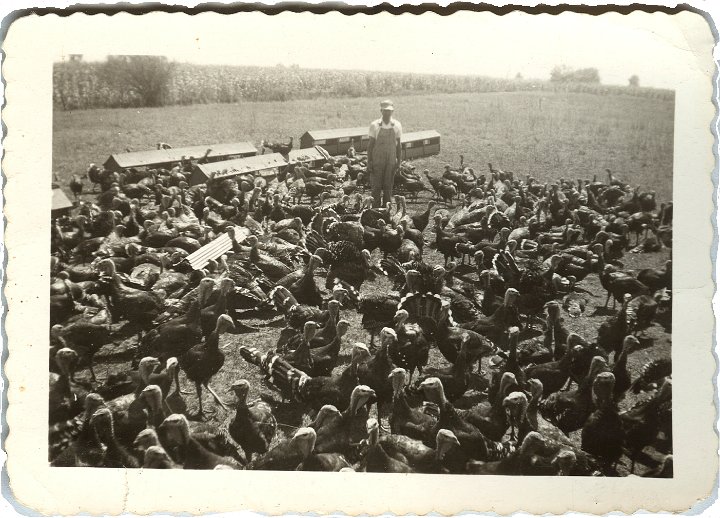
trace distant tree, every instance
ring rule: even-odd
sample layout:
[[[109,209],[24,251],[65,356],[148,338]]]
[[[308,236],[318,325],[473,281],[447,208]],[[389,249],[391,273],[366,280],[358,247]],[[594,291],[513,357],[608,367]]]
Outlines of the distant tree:
[[[514,79],[519,81],[524,79],[522,73],[518,72],[515,77],[516,78]]]
[[[565,82],[565,79],[568,75],[570,71],[569,67],[562,65],[558,65],[553,68],[551,72],[550,79],[553,82]]]
[[[552,82],[567,83],[592,83],[599,84],[600,80],[599,71],[595,68],[573,69],[564,65],[553,67],[550,78]]]
[[[599,71],[595,68],[586,68],[584,69],[576,70],[573,75],[574,82],[591,83],[595,83],[599,85],[600,81]]]
[[[636,75],[632,75],[629,79],[629,86],[632,87],[639,87],[639,77]]]
[[[129,94],[129,97],[138,99],[140,104],[147,107],[162,106],[165,102],[173,69],[173,63],[169,62],[165,56],[117,55],[108,57],[107,61],[103,64],[102,73],[103,78],[110,87],[118,91]]]

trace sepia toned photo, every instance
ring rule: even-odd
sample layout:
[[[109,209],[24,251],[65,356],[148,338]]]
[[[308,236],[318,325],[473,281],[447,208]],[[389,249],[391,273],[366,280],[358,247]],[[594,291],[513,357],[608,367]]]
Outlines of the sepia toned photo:
[[[461,11],[446,15],[361,15],[245,12],[223,17],[172,15],[126,21],[129,39],[166,18],[180,38],[172,45],[96,46],[65,36],[44,53],[49,72],[46,171],[34,181],[37,190],[51,186],[50,206],[33,215],[47,230],[36,249],[50,268],[38,281],[51,290],[31,331],[49,339],[48,353],[35,342],[33,372],[48,365],[49,383],[29,388],[48,412],[37,412],[37,430],[49,426],[41,467],[53,476],[146,476],[148,485],[170,475],[160,469],[185,470],[189,480],[206,481],[202,470],[241,471],[248,484],[285,480],[300,488],[303,472],[334,472],[325,479],[346,489],[358,472],[388,474],[386,490],[414,487],[432,501],[430,487],[457,479],[461,507],[370,507],[353,512],[456,512],[470,508],[472,488],[521,480],[553,487],[551,480],[597,481],[597,500],[610,486],[626,491],[651,484],[686,484],[688,471],[675,465],[693,443],[678,428],[679,399],[694,393],[713,401],[711,337],[687,338],[711,329],[710,292],[682,289],[707,272],[687,258],[691,183],[708,187],[712,168],[688,171],[683,141],[688,121],[686,57],[674,43],[683,13],[526,15]],[[123,511],[174,510],[123,500]],[[535,512],[591,509],[555,502]],[[123,25],[114,16],[98,23],[112,33]],[[82,19],[54,20],[58,27],[80,27]],[[674,204],[683,226],[673,242]],[[306,509],[337,510],[329,500]],[[691,379],[701,363],[708,379]],[[617,500],[603,511],[629,509]],[[460,51],[456,34],[468,39]],[[388,30],[403,36],[388,42]]]
[[[583,69],[559,61],[549,70],[519,69],[508,77],[483,76],[483,66],[461,75],[331,69],[323,59],[273,65],[187,63],[168,56],[60,56],[53,69],[53,203],[51,309],[50,461],[54,466],[224,468],[477,474],[672,477],[672,170],[674,93],[661,74],[637,74],[642,56],[629,53],[602,78],[600,68],[615,56],[588,56]]]

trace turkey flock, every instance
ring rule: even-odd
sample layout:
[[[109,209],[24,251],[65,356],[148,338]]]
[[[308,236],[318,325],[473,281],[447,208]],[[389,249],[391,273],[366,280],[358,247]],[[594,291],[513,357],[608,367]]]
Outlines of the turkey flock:
[[[49,460],[52,466],[343,471],[471,474],[672,477],[671,289],[672,203],[656,203],[655,193],[627,184],[608,171],[601,179],[565,179],[545,183],[488,166],[481,175],[463,162],[434,173],[403,162],[396,176],[394,201],[378,208],[366,194],[366,157],[353,152],[317,166],[291,164],[271,179],[249,174],[212,177],[204,184],[190,186],[191,161],[169,169],[109,171],[94,165],[67,183],[78,200],[71,213],[51,222]],[[222,236],[229,238],[229,250],[198,265],[193,254]],[[654,268],[629,268],[643,259]]]

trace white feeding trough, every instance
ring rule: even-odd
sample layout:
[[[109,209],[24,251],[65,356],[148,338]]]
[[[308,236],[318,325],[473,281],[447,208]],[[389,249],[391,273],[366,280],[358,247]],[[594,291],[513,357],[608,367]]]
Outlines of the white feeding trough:
[[[194,270],[199,270],[205,267],[212,260],[216,260],[228,252],[233,248],[230,236],[226,232],[186,257],[187,262],[188,261]],[[237,242],[243,242],[250,234],[250,229],[243,227],[235,226],[235,234]]]

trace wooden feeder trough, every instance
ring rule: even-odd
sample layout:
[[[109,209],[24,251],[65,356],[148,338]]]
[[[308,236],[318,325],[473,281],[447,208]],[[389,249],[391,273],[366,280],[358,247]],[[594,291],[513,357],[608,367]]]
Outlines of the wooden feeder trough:
[[[302,148],[308,148],[316,146],[320,146],[333,156],[346,154],[352,142],[357,153],[366,151],[369,143],[368,126],[361,127],[324,130],[310,130],[301,136],[300,141]]]
[[[440,154],[440,134],[435,130],[425,130],[427,131],[412,132],[403,135],[401,139],[402,159],[406,160]]]
[[[290,164],[304,163],[314,167],[320,166],[331,158],[331,156],[325,149],[320,146],[315,146],[309,148],[297,149],[291,150],[288,155],[288,160]]]
[[[196,185],[207,182],[210,177],[223,178],[236,176],[242,174],[250,174],[254,176],[261,176],[265,178],[269,181],[276,176],[279,169],[287,166],[289,164],[280,153],[270,153],[272,154],[259,155],[226,161],[216,162],[204,164],[196,164],[193,169],[190,180],[190,185]]]
[[[53,183],[52,194],[51,213],[51,217],[56,218],[68,214],[72,208],[73,204],[60,187]]]
[[[233,143],[213,144],[169,149],[153,150],[114,154],[105,161],[104,166],[107,170],[116,171],[129,168],[170,168],[179,163],[182,158],[196,160],[204,157],[209,149],[206,159],[209,163],[257,155],[258,151],[251,142],[237,142]]]

